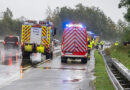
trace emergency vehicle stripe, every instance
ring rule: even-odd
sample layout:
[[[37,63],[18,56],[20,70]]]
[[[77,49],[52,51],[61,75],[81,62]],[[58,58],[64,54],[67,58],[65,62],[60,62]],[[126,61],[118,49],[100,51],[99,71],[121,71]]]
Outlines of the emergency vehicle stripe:
[[[28,35],[26,41],[26,42],[30,42],[30,35]]]
[[[43,38],[41,43],[44,47],[45,45],[44,40]]]
[[[79,39],[75,40],[80,44],[81,47],[85,48],[86,46],[79,41]]]
[[[44,47],[46,45],[46,41],[45,41],[47,33],[46,32],[47,28],[48,27],[44,26],[42,28],[42,42],[41,42]]]
[[[74,33],[72,30],[69,35],[68,33],[68,35],[64,37],[65,41],[63,42],[66,42],[73,37]]]
[[[82,43],[83,46],[87,45],[85,44],[85,40],[81,40],[83,39],[78,35],[77,35],[76,39],[78,39],[80,43]]]
[[[69,48],[73,46],[75,36],[74,35],[75,32],[74,31],[73,33],[74,29],[69,30],[69,28],[67,33],[65,33],[65,35],[64,40],[65,38],[64,44],[64,48],[65,46],[64,50],[69,51],[71,51],[68,49],[71,49]],[[66,34],[67,34],[67,35],[66,36]]]
[[[79,34],[77,35],[80,35],[80,37],[83,37],[81,38],[85,40],[86,39],[85,35],[82,34],[81,31],[77,30],[75,31]]]
[[[42,31],[42,36],[46,36],[47,35],[45,31],[43,29]]]
[[[69,29],[66,29],[64,36],[66,36],[71,32],[73,32],[73,29],[67,28]]]
[[[64,41],[65,45],[69,43],[70,43],[71,40],[74,39],[74,35],[73,34],[69,37],[67,37],[69,38]]]
[[[67,47],[69,43],[73,42],[75,37],[74,36],[66,42],[65,41],[64,46],[65,48],[67,44]]]
[[[76,45],[78,45],[78,49],[82,52],[87,49],[85,47],[85,49],[82,47],[80,42],[78,41],[77,40]]]
[[[77,35],[77,39],[84,45],[85,45],[85,41],[83,40],[82,39],[79,35]]]
[[[30,36],[30,30],[31,32],[30,28],[27,28],[26,32],[25,33],[24,40],[26,41],[28,41],[26,40],[31,38],[27,36]]]
[[[74,45],[73,42],[69,44],[68,47],[64,48],[65,51],[70,51],[70,47],[71,49]]]
[[[72,52],[73,48],[74,50],[74,45],[73,44],[66,50],[64,51]]]
[[[50,44],[50,33],[51,27],[49,27],[48,30],[48,44]]]
[[[72,46],[74,42],[74,38],[72,39],[71,39],[70,43],[69,43],[63,46],[66,47],[63,49],[66,49],[71,46],[72,43]]]
[[[23,33],[22,31],[23,36],[22,38],[23,40],[22,41],[26,42],[30,42],[30,39],[31,27],[30,25],[23,25]]]
[[[76,40],[78,43],[79,45],[80,43],[80,49],[81,47],[84,51],[86,48],[86,44],[84,43],[82,43],[81,38],[80,40],[78,36],[76,36]]]
[[[65,34],[65,38],[64,36],[65,39],[69,37],[71,36],[69,35],[72,35],[74,33],[72,29],[71,31],[68,32],[66,36]]]
[[[21,42],[23,42],[24,38],[24,30],[25,26],[23,24],[22,26],[22,38]]]

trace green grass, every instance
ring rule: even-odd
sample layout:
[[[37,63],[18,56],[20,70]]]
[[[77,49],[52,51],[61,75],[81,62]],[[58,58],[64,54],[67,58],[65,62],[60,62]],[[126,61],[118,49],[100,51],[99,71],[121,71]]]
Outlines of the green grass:
[[[116,47],[114,46],[110,48],[110,54],[112,58],[115,58],[129,69],[130,69],[130,46],[120,46]]]
[[[106,71],[104,61],[102,57],[99,53],[98,51],[95,51],[94,55],[95,57],[95,74],[96,78],[95,82],[96,90],[115,90],[110,80],[109,79],[109,78]]]

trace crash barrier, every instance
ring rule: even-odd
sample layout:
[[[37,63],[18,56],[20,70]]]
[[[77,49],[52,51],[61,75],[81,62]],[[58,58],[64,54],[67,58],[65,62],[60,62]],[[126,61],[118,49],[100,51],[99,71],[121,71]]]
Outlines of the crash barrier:
[[[130,70],[127,68],[122,64],[114,58],[112,58],[112,62],[117,69],[130,81]]]
[[[130,90],[130,82],[129,84],[130,80],[130,72],[125,66],[115,59],[112,59],[103,52],[105,51],[100,51],[100,52],[102,55],[103,56],[106,67],[107,72],[109,77],[113,84],[116,90]]]
[[[105,57],[105,53],[102,52],[104,51],[100,51],[100,53],[103,57],[105,64],[106,70],[111,81],[115,89],[116,90],[123,90],[123,88],[118,81],[112,72],[108,64],[107,65],[107,61]]]

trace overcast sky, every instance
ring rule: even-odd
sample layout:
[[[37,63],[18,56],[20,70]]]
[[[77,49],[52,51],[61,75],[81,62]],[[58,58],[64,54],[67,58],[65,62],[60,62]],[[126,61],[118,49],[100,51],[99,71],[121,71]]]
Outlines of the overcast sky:
[[[42,20],[46,18],[46,13],[45,13],[48,6],[51,7],[52,10],[56,8],[57,7],[61,7],[66,6],[74,8],[74,6],[78,4],[78,3],[82,3],[85,6],[91,7],[92,6],[99,7],[102,11],[103,9],[103,12],[115,22],[116,22],[120,19],[124,20],[123,19],[123,13],[127,10],[123,9],[118,9],[118,5],[120,0],[0,0],[0,12],[1,12],[5,11],[7,7],[10,8],[13,13],[14,18],[18,18],[22,16],[23,16],[29,19],[38,20]]]

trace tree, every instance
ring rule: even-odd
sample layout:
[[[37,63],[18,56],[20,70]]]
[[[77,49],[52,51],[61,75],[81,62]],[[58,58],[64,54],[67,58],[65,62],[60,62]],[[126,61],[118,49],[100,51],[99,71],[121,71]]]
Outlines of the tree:
[[[127,12],[124,17],[125,17],[128,22],[130,22],[130,0],[121,0],[119,6],[119,8],[125,7],[127,10]]]
[[[6,11],[3,12],[3,17],[0,21],[0,36],[4,36],[12,34],[10,35],[20,35],[21,27],[22,22],[18,19],[17,20],[11,19],[13,18],[13,14],[11,10],[8,8],[7,7]]]
[[[125,7],[127,10],[127,12],[124,17],[125,17],[125,18],[129,23],[130,21],[130,0],[121,0],[119,6],[119,8]],[[123,38],[122,36],[122,41],[130,41],[130,25],[129,25],[125,27],[124,29]]]

